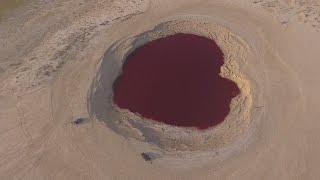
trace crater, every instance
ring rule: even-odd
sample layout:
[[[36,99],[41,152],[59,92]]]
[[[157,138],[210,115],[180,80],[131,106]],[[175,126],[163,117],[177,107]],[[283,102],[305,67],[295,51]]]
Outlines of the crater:
[[[244,142],[251,126],[252,93],[250,83],[241,68],[246,65],[247,58],[253,58],[250,52],[250,48],[243,39],[224,26],[204,17],[189,17],[185,18],[173,17],[173,19],[162,22],[155,22],[154,26],[144,28],[128,36],[124,35],[120,37],[109,46],[102,58],[88,93],[88,111],[91,118],[103,121],[106,125],[116,133],[126,138],[139,153],[150,152],[158,154],[162,157],[156,160],[170,158],[185,159],[189,157],[209,157],[223,156],[225,150],[231,151],[231,146],[237,148],[236,144]]]
[[[223,122],[230,110],[231,99],[239,94],[240,90],[234,82],[219,75],[221,66],[224,64],[224,57],[223,53],[214,40],[193,34],[178,33],[154,40],[138,48],[127,57],[122,69],[122,73],[117,79],[114,84],[114,93],[113,100],[115,104],[121,108],[127,109],[144,117],[150,119],[170,125],[185,127],[194,127],[200,129],[206,129]]]

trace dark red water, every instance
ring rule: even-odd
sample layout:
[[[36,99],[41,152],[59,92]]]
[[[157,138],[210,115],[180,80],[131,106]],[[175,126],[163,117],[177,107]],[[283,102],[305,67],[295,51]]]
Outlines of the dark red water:
[[[229,113],[231,99],[239,94],[240,90],[234,82],[219,76],[220,68],[224,62],[224,57],[221,50],[214,41],[207,38],[195,35],[180,33],[153,41],[139,48],[129,55],[123,68],[123,73],[117,80],[114,85],[114,101],[120,108],[124,108],[150,119],[172,125],[186,127],[195,127],[199,129],[204,129],[221,123]]]

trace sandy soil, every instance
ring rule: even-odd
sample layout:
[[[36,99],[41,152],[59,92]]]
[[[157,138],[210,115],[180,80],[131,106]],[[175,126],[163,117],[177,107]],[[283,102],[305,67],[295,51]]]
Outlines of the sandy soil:
[[[228,1],[216,0],[179,0],[175,1],[163,0],[87,0],[57,0],[53,1],[35,0],[4,16],[0,24],[0,175],[1,179],[320,179],[318,168],[320,160],[319,129],[320,97],[318,93],[320,89],[318,71],[320,51],[320,1],[312,0],[251,0]],[[147,120],[138,115],[116,107],[111,101],[113,80],[121,73],[121,66],[126,55],[136,48],[149,41],[176,32],[187,32],[201,35],[215,40],[222,49],[226,57],[226,63],[222,69],[221,75],[236,82],[241,90],[241,95],[234,99],[231,105],[231,111],[225,122],[220,125],[201,132],[192,128],[178,128]],[[148,153],[153,161],[145,161],[140,153]],[[72,123],[78,118],[84,118],[83,122],[78,124]]]
[[[1,16],[5,15],[7,11],[8,12],[9,12],[18,7],[24,3],[26,2],[23,0],[0,0],[0,19],[1,21]]]

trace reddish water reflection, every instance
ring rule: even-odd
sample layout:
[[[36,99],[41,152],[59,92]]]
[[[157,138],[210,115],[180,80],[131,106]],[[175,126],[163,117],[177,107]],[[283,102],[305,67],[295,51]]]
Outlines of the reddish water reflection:
[[[234,82],[219,76],[220,68],[224,62],[223,54],[221,50],[214,41],[207,38],[195,35],[180,33],[153,41],[139,48],[128,56],[127,60],[123,68],[123,72],[114,85],[114,103],[121,107],[140,114],[144,117],[168,124],[177,126],[188,127],[195,127],[199,129],[205,129],[221,123],[229,113],[231,99],[239,94],[240,90]]]

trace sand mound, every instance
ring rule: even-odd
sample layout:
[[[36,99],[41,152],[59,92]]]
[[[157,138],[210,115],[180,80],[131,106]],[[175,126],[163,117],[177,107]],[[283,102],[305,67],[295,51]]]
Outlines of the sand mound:
[[[155,150],[154,145],[158,147],[157,153],[167,153],[166,150],[171,155],[178,153],[181,157],[184,151],[188,151],[188,157],[193,153],[189,151],[202,150],[209,151],[215,153],[228,146],[229,146],[237,140],[244,138],[246,132],[248,134],[251,118],[252,100],[249,83],[239,69],[239,63],[245,63],[250,56],[248,45],[236,35],[226,28],[212,22],[207,18],[189,16],[191,17],[177,17],[167,22],[161,23],[151,30],[134,36],[122,39],[112,44],[105,54],[96,77],[89,92],[88,105],[91,117],[106,122],[108,126],[118,133],[127,138],[132,138],[139,141],[137,148],[150,151]],[[118,108],[112,101],[113,91],[113,83],[121,72],[122,65],[127,57],[133,50],[150,41],[159,38],[179,32],[186,33],[191,33],[204,36],[216,40],[224,52],[226,57],[226,62],[222,70],[221,76],[228,78],[236,82],[241,89],[242,94],[233,100],[231,112],[224,123],[218,126],[205,131],[200,131],[195,129],[174,127],[146,119],[127,110]],[[150,143],[150,149],[141,148],[141,143]],[[199,151],[195,153],[199,156]]]

